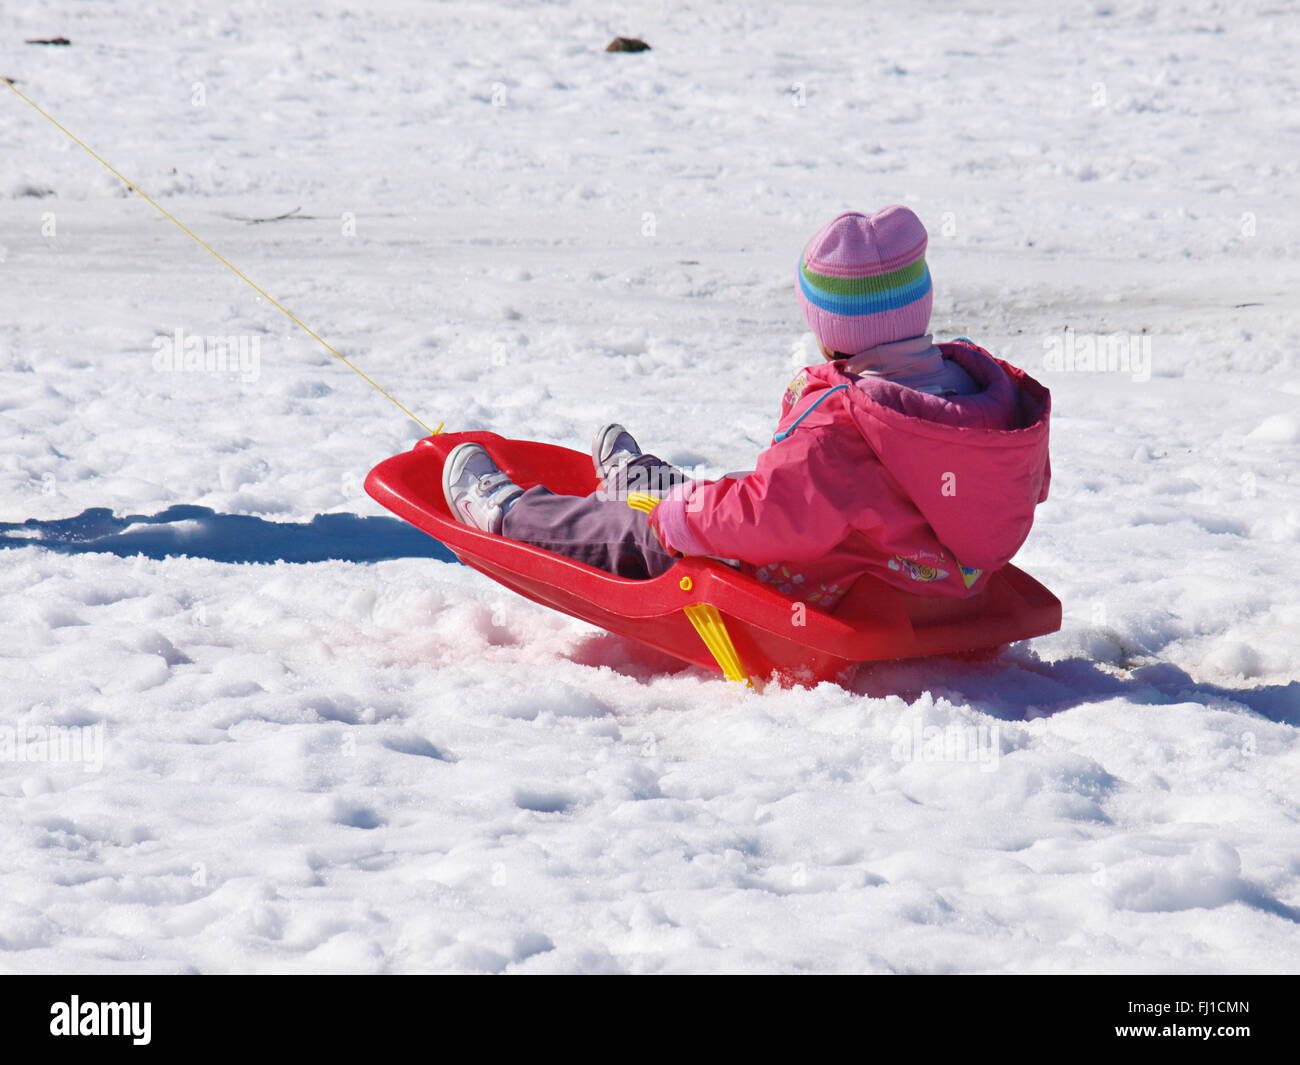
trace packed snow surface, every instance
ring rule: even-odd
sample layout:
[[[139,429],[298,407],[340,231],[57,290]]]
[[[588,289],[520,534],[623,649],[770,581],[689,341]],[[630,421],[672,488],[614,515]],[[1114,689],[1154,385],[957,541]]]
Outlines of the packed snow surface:
[[[0,102],[0,967],[12,971],[997,972],[1300,970],[1300,367],[1297,362],[1300,219],[1300,15],[1273,0],[1187,3],[787,4],[322,1],[6,2],[0,17],[0,72],[429,423],[585,446],[601,421],[620,419],[660,455],[709,475],[747,467],[770,436],[786,381],[816,355],[793,295],[802,242],[838,211],[908,203],[930,227],[936,336],[968,335],[1053,390],[1053,492],[1017,561],[1063,599],[1063,630],[981,662],[931,660],[863,667],[843,685],[753,693],[510,595],[383,511],[361,491],[367,469],[418,440],[421,430],[5,87]],[[606,54],[614,34],[643,36],[651,52]]]

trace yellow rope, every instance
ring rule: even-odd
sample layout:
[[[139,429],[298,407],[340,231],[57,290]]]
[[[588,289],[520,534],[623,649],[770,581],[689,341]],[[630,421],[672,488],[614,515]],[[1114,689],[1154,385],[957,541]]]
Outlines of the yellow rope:
[[[297,317],[136,185],[21,91],[8,79],[0,78],[13,92],[84,150],[114,175],[264,298],[402,411],[432,436],[442,429],[433,430],[418,417]]]

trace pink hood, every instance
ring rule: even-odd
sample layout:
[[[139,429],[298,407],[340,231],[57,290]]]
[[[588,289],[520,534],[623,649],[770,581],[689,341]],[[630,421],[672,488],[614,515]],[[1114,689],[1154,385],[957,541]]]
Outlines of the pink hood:
[[[878,379],[863,378],[853,382],[833,364],[809,369],[809,396],[815,381],[825,387],[847,382],[856,385],[845,392],[852,421],[877,458],[934,531],[936,539],[968,567],[993,570],[1009,561],[1025,540],[1031,528],[1036,505],[1047,498],[1050,477],[1049,440],[1050,392],[1027,374],[974,348],[959,344],[940,345],[944,355],[959,364],[985,390],[969,396],[938,397]]]

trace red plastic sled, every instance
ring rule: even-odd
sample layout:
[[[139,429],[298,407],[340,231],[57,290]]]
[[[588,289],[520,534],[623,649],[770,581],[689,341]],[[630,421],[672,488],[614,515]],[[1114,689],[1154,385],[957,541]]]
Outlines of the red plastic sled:
[[[516,483],[528,487],[541,483],[558,494],[587,495],[599,486],[588,455],[551,444],[506,439],[487,431],[435,435],[419,441],[412,450],[385,460],[369,473],[364,487],[376,501],[446,545],[461,561],[529,599],[737,680],[808,684],[838,679],[853,665],[866,661],[971,652],[1053,632],[1061,626],[1061,603],[1049,590],[1011,564],[991,576],[981,594],[963,600],[907,594],[869,575],[860,578],[833,615],[794,608],[792,601],[752,578],[711,559],[688,556],[659,578],[641,581],[625,579],[523,543],[486,533],[455,521],[446,506],[441,485],[443,461],[453,446],[465,441],[481,442]]]

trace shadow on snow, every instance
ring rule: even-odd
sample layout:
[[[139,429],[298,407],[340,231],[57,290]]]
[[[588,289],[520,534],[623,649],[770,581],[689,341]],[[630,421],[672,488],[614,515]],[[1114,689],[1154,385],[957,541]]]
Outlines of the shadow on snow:
[[[204,558],[220,562],[272,563],[277,561],[304,563],[337,560],[360,563],[414,557],[456,562],[455,556],[439,542],[397,518],[343,514],[319,514],[309,522],[277,522],[251,516],[219,514],[207,507],[177,504],[153,516],[138,515],[116,516],[108,508],[91,508],[74,517],[45,521],[30,519],[21,523],[0,523],[0,547],[38,546],[64,554],[108,553],[123,557],[142,555],[156,560],[174,555]]]
[[[987,662],[969,662],[951,658],[876,663],[860,665],[844,686],[858,694],[876,697],[898,695],[911,703],[924,692],[962,702],[1002,720],[1030,720],[1088,704],[1119,698],[1140,705],[1160,706],[1181,703],[1199,703],[1210,708],[1229,710],[1247,709],[1275,722],[1300,726],[1300,681],[1235,688],[1197,680],[1173,663],[1157,662],[1122,671],[1111,671],[1082,656],[1044,662],[1026,645],[1014,645]]]

